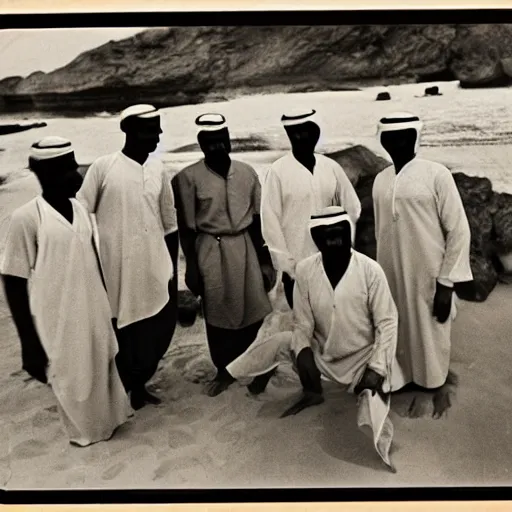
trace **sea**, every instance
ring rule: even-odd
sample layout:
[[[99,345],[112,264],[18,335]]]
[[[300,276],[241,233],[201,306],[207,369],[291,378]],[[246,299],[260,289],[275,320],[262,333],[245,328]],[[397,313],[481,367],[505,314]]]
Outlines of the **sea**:
[[[241,97],[227,101],[167,108],[162,110],[162,139],[154,157],[160,158],[175,172],[201,157],[196,145],[195,118],[202,113],[219,112],[226,116],[234,143],[234,157],[251,163],[258,172],[264,172],[271,163],[287,151],[289,145],[279,117],[289,109],[314,108],[319,115],[322,131],[318,152],[326,153],[357,145],[363,145],[387,159],[376,138],[376,126],[380,117],[395,111],[406,111],[419,115],[424,123],[419,156],[442,162],[452,170],[475,176],[486,176],[492,181],[495,191],[512,193],[512,88],[478,89],[461,89],[457,82],[432,84],[409,84],[386,87],[371,87],[356,91],[330,91],[303,93],[261,94]],[[123,142],[123,135],[119,129],[119,117],[115,114],[100,113],[81,117],[64,117],[55,112],[51,114],[15,115],[0,114],[0,123],[47,122],[46,127],[0,137],[0,177],[15,177],[27,167],[28,149],[34,141],[48,135],[59,135],[73,141],[78,162],[83,165],[89,164],[97,157],[119,149]],[[441,96],[424,96],[425,87],[438,84]],[[376,101],[376,95],[386,89],[392,97],[390,101]]]

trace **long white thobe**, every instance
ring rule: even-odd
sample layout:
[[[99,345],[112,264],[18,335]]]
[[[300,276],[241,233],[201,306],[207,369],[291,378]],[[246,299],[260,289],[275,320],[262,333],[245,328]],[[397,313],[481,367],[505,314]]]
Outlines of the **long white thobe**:
[[[295,267],[299,261],[317,252],[317,248],[312,239],[308,227],[308,222],[311,215],[326,207],[335,205],[343,207],[352,219],[354,228],[361,212],[361,204],[352,184],[341,166],[335,160],[320,154],[315,154],[316,164],[313,173],[296,160],[291,152],[278,160],[272,165],[263,181],[261,211],[262,233],[271,255],[274,266],[277,270],[287,273],[295,279]]]
[[[399,314],[399,327],[397,357],[400,371],[394,372],[394,389],[412,382],[427,388],[435,388],[443,385],[448,374],[451,344],[450,340],[452,321],[455,317],[455,293],[453,297],[452,315],[443,325],[433,315],[433,303],[436,290],[436,280],[451,287],[454,283],[472,280],[470,261],[470,229],[461,198],[452,175],[448,169],[440,164],[415,157],[397,175],[394,166],[390,166],[377,175],[373,188],[373,198],[375,214],[375,229],[377,244],[377,260],[385,271]]]
[[[266,339],[260,338],[243,354],[227,366],[227,370],[236,379],[255,377],[276,368],[281,360],[286,359],[292,354],[296,357],[306,346],[312,349],[316,364],[323,378],[347,386],[351,393],[368,366],[384,378],[383,391],[389,393],[392,379],[392,370],[395,366],[395,355],[397,339],[398,315],[385,275],[378,263],[357,251],[353,251],[350,263],[344,275],[334,290],[324,270],[321,253],[317,253],[303,260],[298,264],[294,291],[294,305],[293,309],[294,325],[293,332],[282,332]],[[370,408],[370,415],[378,424],[371,425],[376,449],[384,460],[389,464],[388,453],[394,429],[389,419],[389,397],[384,401],[377,395],[372,398],[365,394],[361,398],[360,404],[363,408],[358,416],[362,418],[366,413],[366,408]]]
[[[334,290],[324,270],[321,253],[317,253],[298,263],[294,294],[293,318],[294,322],[293,334],[290,339],[290,349],[297,356],[304,347],[311,347],[318,367],[324,377],[352,388],[358,383],[367,366],[385,378],[383,388],[385,392],[389,391],[390,376],[396,349],[398,314],[385,275],[378,263],[356,251],[352,251],[352,256],[347,270]],[[228,367],[234,378],[249,377],[265,373],[279,364],[275,359],[277,352],[266,354],[269,340],[260,339]]]
[[[0,273],[28,279],[30,308],[40,340],[49,360],[47,376],[58,402],[61,418],[72,443],[84,446],[110,438],[116,428],[127,420],[131,412],[128,399],[116,368],[115,357],[118,351],[118,345],[111,321],[112,316],[106,291],[102,281],[97,253],[94,245],[92,220],[79,201],[72,200],[74,216],[72,225],[40,196],[13,212]]]
[[[163,309],[169,299],[168,284],[173,276],[173,265],[164,237],[178,230],[172,185],[159,160],[151,158],[142,166],[119,151],[97,159],[89,168],[77,197],[96,218],[100,242],[100,256],[110,302],[118,329],[153,316]]]

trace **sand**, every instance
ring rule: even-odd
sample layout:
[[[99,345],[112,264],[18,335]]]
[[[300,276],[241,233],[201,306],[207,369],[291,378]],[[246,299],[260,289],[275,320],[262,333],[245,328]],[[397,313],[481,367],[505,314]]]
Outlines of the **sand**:
[[[170,349],[151,385],[163,399],[163,405],[145,407],[109,441],[86,448],[71,447],[61,426],[54,397],[48,387],[30,379],[20,368],[19,342],[4,297],[0,293],[0,485],[9,489],[61,488],[189,488],[323,486],[380,486],[509,485],[512,466],[510,401],[512,354],[510,347],[512,324],[509,306],[512,302],[512,288],[500,284],[485,303],[461,303],[453,334],[453,369],[460,379],[455,399],[446,417],[439,420],[431,419],[432,405],[423,395],[418,395],[419,405],[425,408],[423,417],[413,419],[403,416],[414,396],[410,393],[396,396],[392,404],[395,435],[392,458],[398,473],[388,472],[374,451],[370,441],[357,429],[355,400],[334,385],[327,385],[325,403],[293,417],[278,419],[280,415],[300,393],[300,384],[288,366],[281,369],[260,398],[248,397],[246,388],[237,383],[215,399],[203,394],[204,382],[214,371],[209,359],[201,318],[190,328],[178,327]],[[11,181],[0,188],[0,222],[15,208],[38,193],[38,186],[31,177]],[[280,307],[284,304],[281,289],[273,298]],[[279,313],[272,320],[269,330],[273,330],[280,321]],[[6,223],[0,223],[0,236],[3,242]]]

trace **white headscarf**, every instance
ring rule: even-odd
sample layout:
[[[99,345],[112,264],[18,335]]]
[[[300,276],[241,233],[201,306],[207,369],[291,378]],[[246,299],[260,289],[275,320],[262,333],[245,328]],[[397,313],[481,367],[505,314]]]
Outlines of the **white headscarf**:
[[[419,117],[409,112],[395,112],[386,116],[379,121],[377,130],[379,142],[380,142],[382,133],[389,131],[397,131],[409,129],[414,129],[417,135],[414,152],[417,153],[420,145],[420,137],[423,126],[423,124]]]

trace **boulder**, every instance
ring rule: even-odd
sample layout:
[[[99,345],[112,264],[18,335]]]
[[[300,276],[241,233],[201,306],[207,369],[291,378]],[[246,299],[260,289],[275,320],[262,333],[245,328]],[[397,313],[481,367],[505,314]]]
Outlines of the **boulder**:
[[[377,94],[376,101],[384,101],[391,100],[391,98],[390,93],[386,91],[387,92],[381,92]]]
[[[333,159],[342,166],[353,185],[356,186],[360,178],[371,176],[375,176],[381,171],[390,165],[388,161],[374,153],[363,145],[356,145],[345,149],[331,153],[325,155]]]
[[[427,87],[424,92],[425,96],[437,96],[441,95],[440,91],[438,86],[430,86],[432,87]]]
[[[494,234],[494,245],[497,257],[499,261],[499,280],[506,283],[512,282],[512,195],[503,193],[501,194],[496,193],[495,198],[496,206],[493,220]]]

